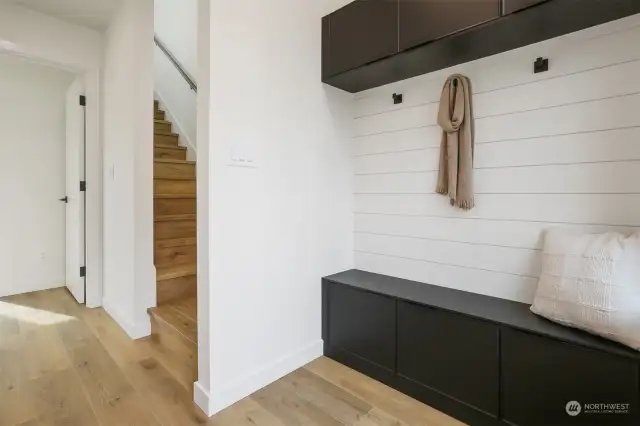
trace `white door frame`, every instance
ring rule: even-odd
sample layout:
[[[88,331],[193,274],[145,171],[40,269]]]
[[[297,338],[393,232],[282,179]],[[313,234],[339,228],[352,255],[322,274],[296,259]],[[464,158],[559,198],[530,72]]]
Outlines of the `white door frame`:
[[[103,201],[102,180],[103,162],[100,118],[101,114],[101,87],[100,68],[95,68],[84,73],[85,82],[86,112],[85,172],[86,188],[85,196],[86,208],[85,220],[86,270],[86,286],[85,303],[87,307],[101,307],[103,302],[103,224],[102,217]]]
[[[86,136],[86,114],[84,103],[80,100],[85,96],[84,77],[80,74],[66,90],[66,104],[65,183],[66,188],[65,205],[65,221],[66,225],[65,236],[65,268],[66,286],[78,302],[84,304],[86,299],[86,280],[80,269],[86,265],[86,254],[85,221],[86,211],[85,196],[79,183],[85,180],[86,161],[84,157]]]

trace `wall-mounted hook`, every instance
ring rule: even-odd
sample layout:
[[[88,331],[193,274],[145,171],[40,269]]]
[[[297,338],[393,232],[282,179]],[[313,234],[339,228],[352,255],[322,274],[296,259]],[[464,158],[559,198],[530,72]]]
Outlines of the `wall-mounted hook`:
[[[549,67],[549,60],[546,58],[539,57],[534,63],[534,73],[539,73],[548,71]]]
[[[393,93],[392,98],[393,98],[394,104],[401,104],[403,101],[403,96],[404,95],[400,94]]]

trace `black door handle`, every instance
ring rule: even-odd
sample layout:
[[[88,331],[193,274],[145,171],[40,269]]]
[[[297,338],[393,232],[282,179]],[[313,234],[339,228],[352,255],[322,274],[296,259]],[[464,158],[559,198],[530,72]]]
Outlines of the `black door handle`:
[[[68,198],[66,195],[64,198],[60,198],[59,201],[64,201],[62,202],[68,203]]]

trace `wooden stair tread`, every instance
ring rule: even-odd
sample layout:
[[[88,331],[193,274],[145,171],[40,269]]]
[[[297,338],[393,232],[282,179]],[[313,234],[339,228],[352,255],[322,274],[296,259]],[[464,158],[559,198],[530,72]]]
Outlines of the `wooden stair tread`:
[[[189,307],[196,306],[194,302],[179,299],[150,309],[149,313],[156,318],[164,323],[177,332],[193,344],[197,344],[197,316],[195,311]]]
[[[186,276],[195,275],[197,271],[197,263],[187,263],[185,264],[170,265],[158,266],[156,269],[156,280],[159,281],[182,277]]]
[[[186,147],[173,145],[167,144],[161,144],[158,143],[154,144],[154,148],[168,149],[184,151],[188,150],[187,149]]]
[[[158,135],[171,136],[178,137],[180,136],[176,133],[172,132],[166,132],[155,130],[154,129],[154,134]]]
[[[184,164],[190,164],[194,165],[197,163],[194,161],[183,160],[171,159],[166,159],[156,158],[155,157],[154,162],[161,163]]]
[[[181,238],[160,239],[155,242],[155,247],[158,249],[176,247],[195,245],[197,244],[197,237],[183,237]]]
[[[192,199],[196,198],[196,194],[190,193],[192,194],[186,193],[188,194],[154,194],[154,198],[159,199]]]
[[[159,176],[161,177],[154,177],[154,179],[159,180],[195,180],[198,179],[194,176],[181,176],[165,177]]]
[[[166,120],[154,119],[154,123],[165,124],[172,124],[171,122]]]
[[[175,221],[192,220],[196,220],[196,214],[176,214],[172,215],[159,215],[154,218],[155,223],[156,222]]]

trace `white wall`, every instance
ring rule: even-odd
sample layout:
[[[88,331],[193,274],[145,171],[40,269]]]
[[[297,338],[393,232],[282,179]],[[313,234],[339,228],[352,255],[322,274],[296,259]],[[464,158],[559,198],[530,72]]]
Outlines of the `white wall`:
[[[3,276],[0,282],[0,297],[10,295],[63,286],[65,282],[65,204],[57,200],[65,195],[65,94],[74,77],[71,73],[27,61],[21,58],[0,54],[0,127],[2,134],[0,141],[0,193],[3,197],[0,212],[0,267]]]
[[[86,201],[87,233],[87,274],[86,278],[87,286],[86,302],[88,306],[100,306],[102,299],[102,178],[100,118],[101,114],[100,71],[102,56],[102,38],[98,32],[44,15],[21,7],[0,2],[0,53],[7,52],[85,75],[85,94],[87,98],[86,119],[87,137],[86,141],[87,181]]]
[[[150,323],[145,309],[155,305],[155,270],[153,264],[153,80],[152,62],[153,41],[153,0],[132,2],[125,2],[113,20],[106,34],[104,66],[104,203],[104,307],[109,313],[131,337],[140,337],[149,334]]]
[[[640,49],[640,15],[568,36],[358,94],[355,103],[354,136],[353,140],[355,177],[355,265],[360,269],[530,303],[535,292],[540,264],[541,232],[551,226],[568,226],[593,231],[609,230],[628,231],[640,225]],[[436,120],[440,91],[447,74],[460,71],[472,79],[476,120],[476,151],[475,156],[476,208],[467,213],[451,207],[445,197],[435,194],[440,135]],[[531,65],[538,55],[550,58],[550,72],[534,74]],[[391,93],[404,93],[404,104],[393,105]]]
[[[355,0],[325,0],[325,6],[323,11],[323,15],[329,14],[354,1]]]
[[[321,276],[352,268],[352,173],[348,132],[351,122],[351,95],[322,85],[320,73],[321,45],[320,19],[324,12],[323,2],[303,2],[292,0],[231,2],[224,0],[213,0],[209,12],[209,50],[200,57],[202,69],[210,68],[206,84],[209,94],[199,93],[199,101],[210,99],[208,137],[200,138],[199,145],[208,144],[208,150],[198,148],[198,232],[208,231],[199,241],[199,380],[196,386],[196,403],[211,414],[322,354],[321,327]],[[256,169],[229,166],[232,145],[245,145],[256,161]]]

